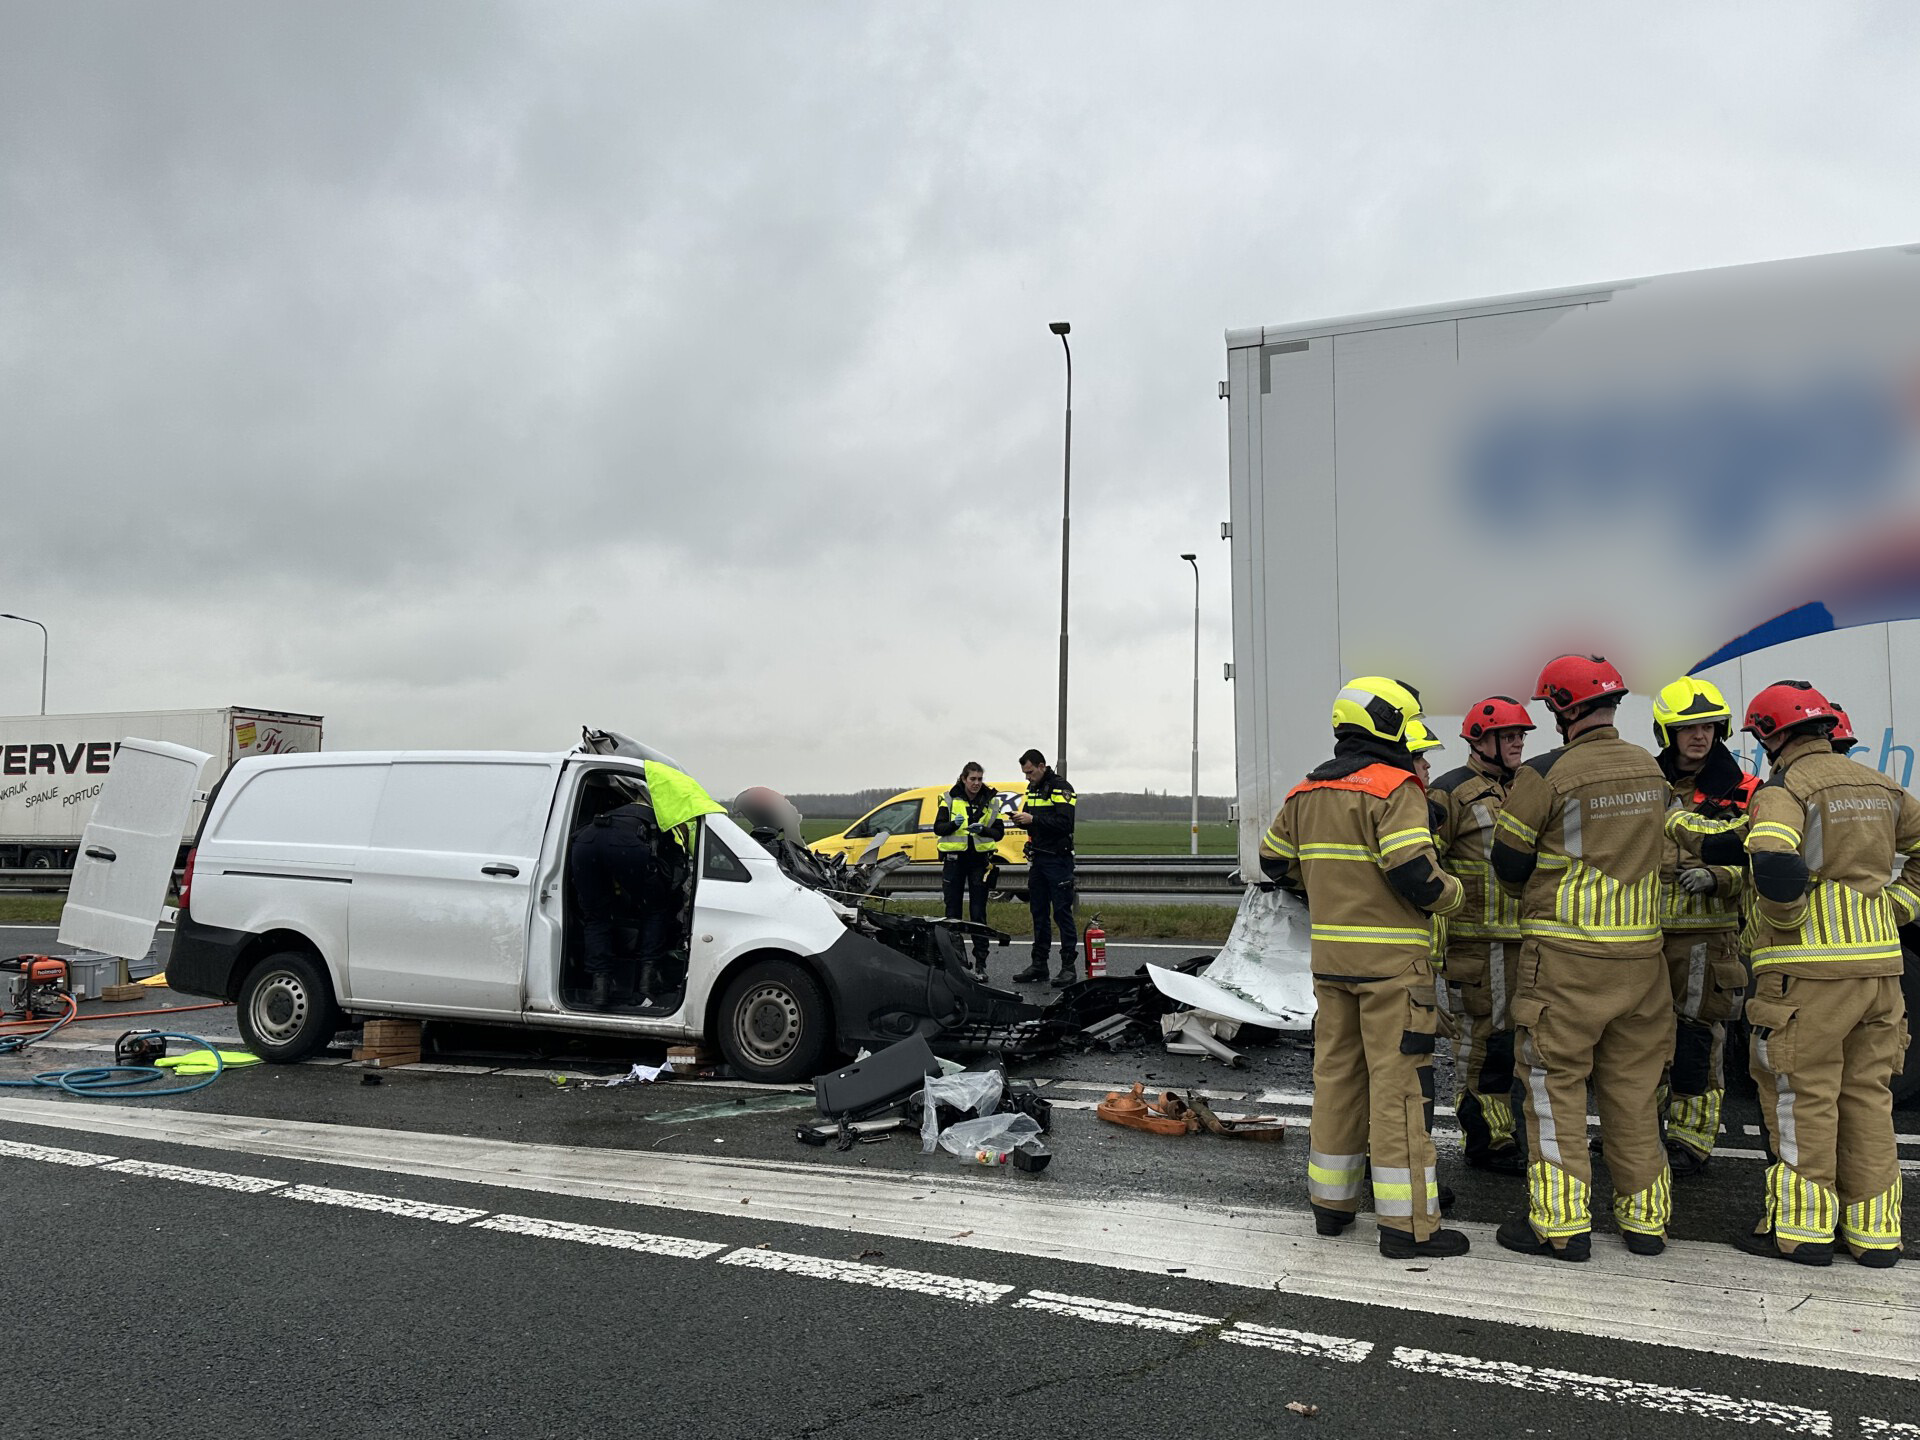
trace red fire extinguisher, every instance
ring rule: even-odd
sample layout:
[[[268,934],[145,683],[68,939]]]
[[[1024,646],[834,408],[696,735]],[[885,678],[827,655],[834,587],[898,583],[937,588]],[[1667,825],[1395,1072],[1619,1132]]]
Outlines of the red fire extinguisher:
[[[1106,949],[1106,934],[1100,923],[1099,917],[1095,914],[1084,932],[1083,943],[1086,965],[1086,973],[1089,978],[1104,978],[1107,974]]]

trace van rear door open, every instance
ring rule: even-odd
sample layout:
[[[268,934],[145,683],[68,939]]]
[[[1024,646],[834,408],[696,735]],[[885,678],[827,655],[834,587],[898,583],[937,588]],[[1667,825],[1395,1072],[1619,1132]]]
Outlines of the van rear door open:
[[[184,746],[130,738],[120,745],[111,775],[84,830],[59,933],[61,943],[131,959],[143,957],[149,950],[164,902],[183,830],[207,754]]]
[[[543,837],[558,780],[558,762],[400,758],[392,765],[374,826],[368,864],[354,875],[347,985],[353,1003],[402,1006],[408,1011],[518,1016],[523,1009],[528,919]]]

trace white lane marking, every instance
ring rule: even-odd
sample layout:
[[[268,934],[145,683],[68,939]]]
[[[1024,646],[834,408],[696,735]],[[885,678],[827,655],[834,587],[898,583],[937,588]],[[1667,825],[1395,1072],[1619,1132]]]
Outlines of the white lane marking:
[[[449,1224],[463,1224],[489,1214],[486,1210],[438,1204],[382,1195],[301,1184],[279,1191],[279,1198],[371,1211],[404,1218],[429,1220]]]
[[[1230,1329],[1221,1333],[1218,1338],[1229,1343],[1349,1363],[1364,1361],[1374,1348],[1373,1342],[1239,1322]]]
[[[559,1240],[687,1259],[704,1259],[728,1248],[726,1244],[630,1230],[587,1225],[503,1213],[491,1215],[475,1224],[472,1229],[495,1231],[541,1239]]]
[[[1629,1404],[1656,1411],[1751,1424],[1768,1423],[1792,1433],[1824,1437],[1832,1435],[1832,1417],[1827,1411],[1674,1387],[1670,1387],[1406,1347],[1394,1347],[1392,1362],[1396,1368],[1454,1379],[1505,1385],[1513,1388]]]
[[[722,1257],[717,1263],[906,1291],[969,1303],[991,1305],[1016,1287],[1009,1285],[909,1270],[756,1249],[740,1249]]]
[[[113,1156],[41,1146],[29,1143],[0,1139],[0,1155],[78,1167],[87,1167],[101,1165],[113,1160]]]
[[[1887,1437],[1891,1440],[1920,1440],[1920,1424],[1891,1421],[1863,1415],[1859,1417],[1859,1427],[1864,1437]]]
[[[1512,1255],[1494,1245],[1491,1225],[1455,1224],[1473,1239],[1473,1253],[1422,1272],[1379,1259],[1370,1219],[1341,1239],[1318,1238],[1305,1209],[1235,1207],[1154,1199],[1091,1200],[1004,1175],[861,1173],[828,1163],[734,1159],[525,1143],[99,1103],[85,1106],[0,1096],[0,1122],[526,1191],[738,1217],[745,1197],[759,1220],[865,1236],[880,1235],[1155,1275],[1179,1266],[1190,1279],[1437,1316],[1453,1316],[1745,1358],[1920,1381],[1920,1360],[1910,1339],[1920,1328],[1920,1267],[1808,1269],[1743,1255],[1722,1243],[1674,1241],[1656,1263],[1632,1257],[1604,1236],[1587,1266],[1555,1266]]]
[[[1181,1334],[1193,1334],[1204,1328],[1216,1327],[1224,1323],[1221,1319],[1094,1298],[1034,1290],[1015,1302],[1014,1308],[1039,1310],[1100,1323],[1117,1324]]]
[[[106,1170],[142,1177],[168,1180],[242,1192],[260,1194],[280,1189],[289,1183],[284,1181],[187,1167],[136,1159],[123,1159],[104,1166]]]

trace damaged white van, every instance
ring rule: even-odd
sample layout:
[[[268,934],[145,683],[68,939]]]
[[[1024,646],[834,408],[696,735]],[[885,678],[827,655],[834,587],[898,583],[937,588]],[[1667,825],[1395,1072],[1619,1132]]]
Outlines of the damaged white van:
[[[838,1055],[919,1035],[953,1050],[988,1043],[1038,1019],[1039,1009],[972,980],[947,925],[863,908],[799,847],[772,835],[756,839],[710,802],[668,758],[610,732],[594,732],[572,753],[436,752],[317,753],[243,758],[210,794],[182,888],[166,983],[179,992],[235,1001],[243,1038],[265,1060],[295,1062],[326,1046],[346,1017],[396,1016],[713,1042],[741,1077],[778,1083],[825,1071]],[[83,840],[61,939],[121,954],[150,940],[171,861],[153,837],[181,834],[204,755],[178,746],[128,740]],[[570,840],[612,807],[652,807],[658,786],[674,791],[676,812],[657,817],[683,850],[656,934],[665,983],[648,995],[595,993],[585,963],[588,914],[570,873]]]

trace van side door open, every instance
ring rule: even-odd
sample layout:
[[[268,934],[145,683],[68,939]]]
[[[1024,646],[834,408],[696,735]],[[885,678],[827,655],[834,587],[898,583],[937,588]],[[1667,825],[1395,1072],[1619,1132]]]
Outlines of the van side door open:
[[[367,865],[353,878],[347,986],[352,1002],[400,1007],[409,1012],[518,1016],[523,1008],[529,911],[544,833],[558,780],[558,762],[470,760],[396,756],[376,817]]]

